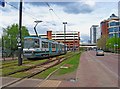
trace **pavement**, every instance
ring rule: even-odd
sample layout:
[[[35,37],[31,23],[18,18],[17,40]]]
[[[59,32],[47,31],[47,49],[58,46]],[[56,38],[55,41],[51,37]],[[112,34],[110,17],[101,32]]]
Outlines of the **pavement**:
[[[14,60],[18,58],[16,57],[13,58],[11,57],[4,58],[0,57],[0,61],[7,60],[7,61],[10,60]]]
[[[69,80],[50,80],[34,79],[26,79],[12,85],[9,87],[118,87],[118,56],[110,53],[105,53],[105,56],[97,56],[95,55],[95,51],[87,51],[83,53],[82,53],[76,75],[76,79],[75,80],[73,79],[72,81],[72,79],[68,81]],[[10,82],[17,80],[18,78],[14,79],[16,78],[5,77],[2,77],[3,84],[1,85],[5,85],[9,83]]]

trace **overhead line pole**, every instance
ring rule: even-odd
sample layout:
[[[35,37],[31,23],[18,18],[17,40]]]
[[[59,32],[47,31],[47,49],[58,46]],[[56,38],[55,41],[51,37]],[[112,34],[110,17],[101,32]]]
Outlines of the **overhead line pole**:
[[[19,15],[19,35],[18,40],[19,38],[18,43],[18,49],[19,53],[18,58],[18,66],[22,65],[22,56],[21,58],[22,50],[22,32],[21,34],[22,26],[22,0],[20,0]]]

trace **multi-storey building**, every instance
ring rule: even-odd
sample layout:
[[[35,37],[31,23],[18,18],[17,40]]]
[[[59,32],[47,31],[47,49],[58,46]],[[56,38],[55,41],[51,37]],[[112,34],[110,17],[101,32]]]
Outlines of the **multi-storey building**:
[[[90,29],[90,43],[94,44],[94,43],[98,42],[97,41],[100,37],[100,32],[101,34],[100,29],[98,25],[92,25]]]
[[[105,35],[109,37],[110,38],[116,35],[118,37],[120,37],[120,29],[119,31],[120,27],[120,24],[119,26],[120,20],[119,22],[119,17],[118,17],[114,14],[112,14],[108,19],[103,21],[100,23],[101,29],[101,35],[104,36]]]
[[[113,14],[109,17],[111,18],[108,18],[108,22],[109,20],[108,25],[109,35],[109,39],[110,38],[114,36],[119,37],[120,37],[120,32],[119,28],[120,30],[119,21],[118,17]]]
[[[47,31],[47,35],[41,35],[42,38],[46,38],[52,40],[54,40],[58,42],[65,43],[67,45],[67,49],[70,50],[78,50],[80,45],[80,33],[75,31],[67,31],[65,35],[63,31],[52,31],[54,32],[50,31]]]

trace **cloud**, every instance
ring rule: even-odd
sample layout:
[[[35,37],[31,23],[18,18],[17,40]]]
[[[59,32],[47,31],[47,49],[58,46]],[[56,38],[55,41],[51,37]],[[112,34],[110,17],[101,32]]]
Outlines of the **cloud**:
[[[93,7],[92,9],[89,5],[81,3],[70,3],[66,5],[65,6],[63,10],[67,13],[70,14],[78,14],[83,13],[81,14],[90,13],[93,11]]]
[[[80,39],[81,42],[88,43],[89,39],[89,38],[88,34],[81,34]]]
[[[95,4],[95,2],[89,1],[90,2],[84,1],[80,1],[82,2],[50,2],[49,4],[51,8],[54,4],[55,5],[62,7],[64,12],[65,12],[69,14],[78,14],[83,13],[81,14],[90,13],[95,9],[93,9]],[[30,4],[38,6],[46,6],[48,5],[44,2],[37,2],[39,3],[35,2],[30,2]]]
[[[24,2],[27,4],[38,6],[46,6],[45,3],[46,2]]]
[[[95,2],[88,2],[90,3],[83,1],[79,2],[63,2],[49,3],[52,4],[57,5],[63,7],[63,11],[69,14],[78,14],[83,13],[81,14],[90,13],[95,9],[93,9],[95,4]]]

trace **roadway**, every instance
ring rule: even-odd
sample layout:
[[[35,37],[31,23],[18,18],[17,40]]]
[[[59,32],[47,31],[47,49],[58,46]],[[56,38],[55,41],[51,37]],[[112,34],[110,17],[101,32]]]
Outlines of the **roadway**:
[[[116,54],[110,53],[105,53],[105,56],[96,56],[95,51],[88,51],[82,54],[80,63],[79,68],[81,69],[78,69],[77,78],[79,79],[79,83],[81,87],[117,87],[118,85],[118,56]]]

